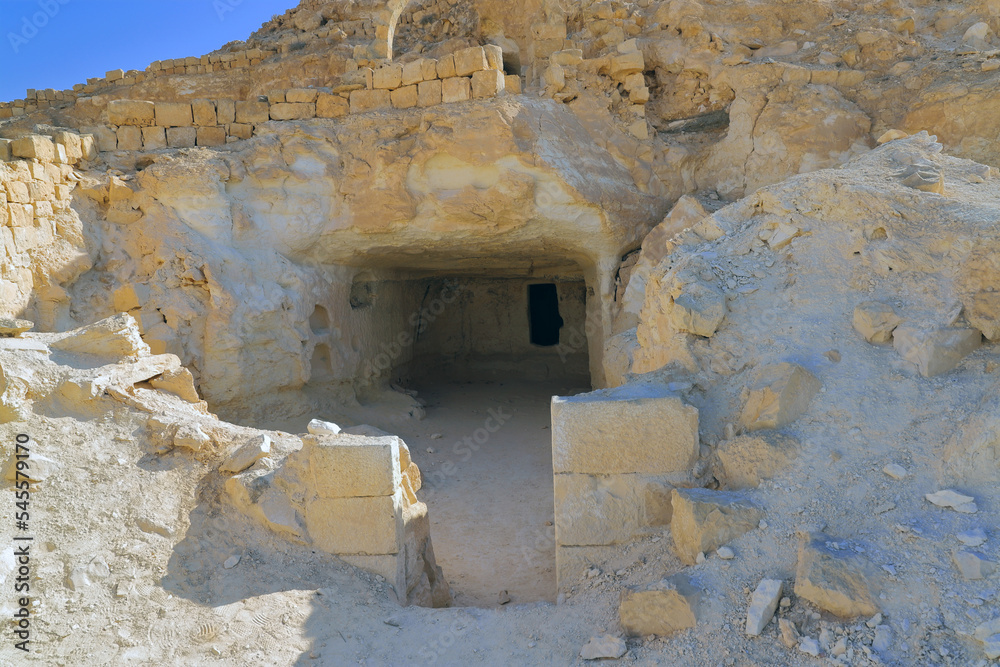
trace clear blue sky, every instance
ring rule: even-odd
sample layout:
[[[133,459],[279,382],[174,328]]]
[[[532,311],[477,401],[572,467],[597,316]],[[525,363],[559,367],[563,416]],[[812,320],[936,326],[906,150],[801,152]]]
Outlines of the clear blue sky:
[[[26,89],[67,89],[92,77],[100,77],[112,69],[143,69],[152,61],[206,54],[233,40],[245,39],[273,15],[297,5],[297,0],[0,0],[0,102],[24,97]]]

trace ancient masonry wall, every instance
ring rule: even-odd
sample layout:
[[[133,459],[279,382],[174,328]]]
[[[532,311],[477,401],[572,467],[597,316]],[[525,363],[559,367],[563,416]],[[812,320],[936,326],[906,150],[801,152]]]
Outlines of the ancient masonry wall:
[[[362,68],[353,73],[350,82],[333,89],[301,88],[273,91],[255,100],[195,100],[191,102],[156,102],[126,99],[109,101],[107,110],[109,126],[93,128],[99,151],[148,150],[202,146],[217,146],[252,137],[258,125],[271,121],[303,120],[315,118],[332,118],[384,109],[404,109],[495,97],[508,91],[520,93],[520,77],[504,74],[501,48],[494,46],[464,48],[441,59],[416,59],[405,64],[387,63],[377,69]]]

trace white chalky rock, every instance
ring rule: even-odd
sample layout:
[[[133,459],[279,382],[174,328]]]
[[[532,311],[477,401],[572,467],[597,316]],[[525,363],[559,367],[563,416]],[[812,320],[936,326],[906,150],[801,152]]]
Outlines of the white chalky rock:
[[[820,647],[817,640],[811,637],[804,637],[799,644],[799,650],[812,656],[817,657],[820,655]]]
[[[957,537],[964,545],[971,547],[976,547],[982,545],[987,540],[986,532],[979,528],[965,531],[958,534]]]
[[[271,438],[265,434],[259,434],[236,450],[219,469],[224,473],[238,473],[251,467],[260,459],[270,454]]]
[[[926,494],[925,497],[928,501],[937,506],[951,508],[961,513],[974,513],[978,510],[973,497],[963,495],[951,490],[942,490],[931,494]]]
[[[222,564],[225,569],[231,569],[235,567],[239,563],[241,559],[241,555],[234,555],[230,557]]]
[[[874,639],[871,647],[876,651],[881,653],[887,651],[891,646],[893,638],[892,632],[890,626],[886,625],[880,625],[876,627]]]
[[[953,553],[953,560],[958,570],[966,580],[980,580],[991,574],[996,570],[996,566],[994,562],[987,559],[982,554],[972,551],[960,550]]]
[[[340,433],[341,429],[337,424],[317,419],[311,420],[307,426],[308,433],[315,435],[336,435]]]
[[[623,656],[627,650],[626,644],[623,639],[609,635],[597,637],[592,637],[581,650],[580,657],[585,660],[612,659],[617,659]]]
[[[897,480],[903,479],[908,475],[907,470],[902,466],[894,463],[886,465],[883,469],[883,472],[890,477]]]
[[[717,550],[717,554],[721,559],[725,560],[729,560],[733,559],[735,555],[733,550],[731,548],[723,546]]]
[[[759,636],[774,614],[782,595],[782,584],[781,580],[763,579],[758,585],[752,596],[751,603],[747,611],[746,626],[746,632],[748,636]]]

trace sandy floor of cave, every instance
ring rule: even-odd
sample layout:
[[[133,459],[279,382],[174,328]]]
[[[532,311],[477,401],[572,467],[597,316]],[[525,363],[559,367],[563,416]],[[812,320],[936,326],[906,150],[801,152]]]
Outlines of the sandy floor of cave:
[[[507,591],[513,604],[555,599],[553,499],[549,404],[551,396],[582,391],[566,382],[532,382],[515,380],[484,383],[425,383],[416,387],[426,404],[426,419],[394,426],[407,443],[425,478],[421,495],[429,507],[435,555],[456,595],[457,606],[496,606],[501,591]],[[505,419],[498,429],[496,421],[485,423],[493,414]],[[486,425],[497,430],[487,435]]]

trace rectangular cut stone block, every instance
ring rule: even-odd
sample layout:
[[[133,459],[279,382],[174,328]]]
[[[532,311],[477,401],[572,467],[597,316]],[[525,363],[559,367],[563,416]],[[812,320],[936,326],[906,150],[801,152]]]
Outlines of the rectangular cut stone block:
[[[424,80],[423,72],[424,70],[424,61],[420,59],[403,64],[401,85],[406,86],[418,84]]]
[[[316,116],[320,118],[335,118],[344,116],[348,114],[350,110],[349,102],[341,96],[323,92],[318,95],[316,103]]]
[[[224,125],[235,122],[235,101],[226,99],[228,100],[218,100],[216,107],[217,121],[220,125]]]
[[[670,477],[629,474],[611,475],[556,474],[554,480],[556,542],[560,546],[594,546],[626,543],[669,524],[671,515],[670,495],[673,488]]]
[[[503,70],[503,62],[502,49],[499,45],[483,45],[483,49],[487,59],[488,67],[495,70]]]
[[[402,78],[402,65],[395,63],[391,63],[381,67],[373,72],[373,87],[376,89],[394,89],[400,87]]]
[[[271,104],[269,112],[271,120],[297,120],[313,118],[316,114],[315,103],[284,103]]]
[[[218,121],[215,103],[211,100],[195,100],[192,104],[193,117],[195,125],[201,127],[213,127],[217,125]]]
[[[248,139],[252,137],[253,127],[252,125],[240,123],[232,123],[227,128],[227,135],[237,139]]]
[[[156,125],[164,127],[189,127],[193,125],[193,116],[191,104],[175,102],[157,102],[155,105]]]
[[[172,148],[181,148],[194,147],[196,143],[196,128],[192,127],[172,127],[166,129],[167,145]]]
[[[445,79],[455,77],[455,63],[453,54],[449,54],[437,61],[437,78],[444,80]]]
[[[12,146],[12,153],[14,157],[29,158],[37,160],[41,162],[50,162],[54,160],[56,155],[55,150],[55,145],[49,137],[35,134],[30,134],[14,140]]]
[[[332,554],[365,554],[374,555],[399,553],[403,538],[403,525],[400,494],[390,496],[343,498],[319,498],[309,503],[305,511],[306,527],[315,547]]]
[[[10,161],[12,158],[12,150],[11,148],[13,141],[8,139],[0,139],[0,161]]]
[[[391,103],[390,94],[388,90],[356,90],[351,92],[350,97],[350,109],[351,113],[360,113],[390,107]]]
[[[254,124],[267,122],[269,119],[269,106],[267,102],[253,101],[237,101],[235,104],[235,122],[245,124]]]
[[[471,47],[454,52],[455,76],[461,77],[468,76],[476,72],[490,68],[489,64],[483,47]]]
[[[505,77],[502,71],[491,69],[475,72],[472,76],[472,94],[473,98],[486,98],[493,97],[503,92],[505,85]]]
[[[392,106],[399,109],[411,108],[417,105],[418,97],[418,88],[415,84],[392,90],[390,95]]]
[[[147,150],[152,150],[166,148],[166,137],[165,128],[157,126],[142,127],[142,136],[143,148]]]
[[[438,61],[434,59],[421,59],[422,69],[422,81],[429,81],[438,78],[437,71],[437,65]]]
[[[418,86],[418,96],[417,105],[420,107],[427,107],[436,105],[441,103],[442,99],[442,82],[439,80],[423,81]]]
[[[442,102],[447,103],[466,101],[470,99],[471,95],[471,79],[467,77],[453,77],[442,80]]]
[[[316,101],[318,92],[316,89],[304,88],[287,89],[285,96],[285,101],[289,103],[313,103]]]
[[[226,145],[226,133],[224,128],[220,127],[199,127],[197,130],[196,142],[198,146],[205,146],[209,147]]]
[[[154,102],[139,100],[110,100],[107,105],[108,118],[110,123],[114,125],[147,126],[153,125],[155,121]]]
[[[400,442],[397,436],[371,437],[357,435],[339,434],[335,436],[304,435],[302,454],[308,458],[310,473],[313,477],[313,488],[320,497],[333,498],[363,496],[381,496],[392,495],[401,483],[400,456]]]
[[[505,91],[511,94],[521,94],[521,77],[515,74],[505,75]]]
[[[142,136],[140,127],[128,126],[120,126],[117,131],[117,150],[141,150],[142,146]]]
[[[597,474],[636,473],[667,474],[688,471],[696,462],[699,450],[697,409],[682,402],[680,398],[665,391],[647,388],[621,388],[602,390],[571,397],[553,397],[551,406],[552,420],[553,466],[555,473],[571,472]]]
[[[58,131],[53,136],[54,141],[65,148],[68,163],[75,164],[83,157],[80,136],[74,132],[64,131]],[[2,159],[2,149],[0,149],[0,159]]]

